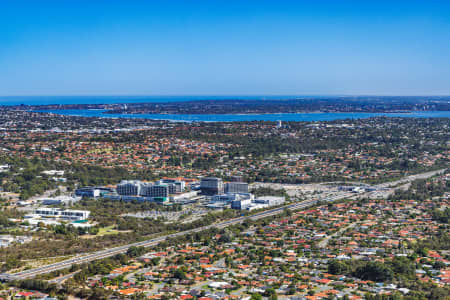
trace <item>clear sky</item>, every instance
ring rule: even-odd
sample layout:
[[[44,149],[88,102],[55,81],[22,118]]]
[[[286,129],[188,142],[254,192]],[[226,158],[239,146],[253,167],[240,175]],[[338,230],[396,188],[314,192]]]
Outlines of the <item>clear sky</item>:
[[[380,1],[345,1],[341,0],[281,1],[246,0],[236,1],[197,1],[69,0],[47,1],[0,0],[0,95],[264,95],[380,94],[385,95],[450,95],[450,1]]]

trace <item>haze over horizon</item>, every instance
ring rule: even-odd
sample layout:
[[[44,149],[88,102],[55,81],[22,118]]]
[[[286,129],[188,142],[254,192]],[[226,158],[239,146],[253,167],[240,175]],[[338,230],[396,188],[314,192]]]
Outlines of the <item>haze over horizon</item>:
[[[73,1],[2,1],[0,13],[0,96],[191,96],[322,95],[406,95],[411,96],[450,95],[450,1],[377,1],[372,3],[357,1],[207,1]]]

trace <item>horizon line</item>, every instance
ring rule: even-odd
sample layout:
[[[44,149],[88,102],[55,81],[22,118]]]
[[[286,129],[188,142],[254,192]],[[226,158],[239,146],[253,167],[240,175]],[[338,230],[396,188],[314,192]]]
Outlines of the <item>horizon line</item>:
[[[41,95],[0,95],[0,98],[7,98],[30,97],[325,97],[323,96],[332,97],[450,97],[450,94],[76,94],[72,95],[62,94],[53,94],[47,95],[43,94]]]

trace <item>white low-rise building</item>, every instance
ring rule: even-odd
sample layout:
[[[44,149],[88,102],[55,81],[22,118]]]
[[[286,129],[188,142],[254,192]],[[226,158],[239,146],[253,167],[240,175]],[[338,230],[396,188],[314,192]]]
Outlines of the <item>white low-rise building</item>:
[[[253,203],[265,205],[269,207],[272,206],[276,206],[284,204],[285,200],[285,197],[279,196],[262,196],[253,200]]]
[[[242,200],[248,200],[246,199],[252,200],[254,199],[253,195],[250,193],[225,193],[227,194],[222,194],[213,196],[211,200],[211,202],[221,202],[232,203],[233,201]]]
[[[270,207],[277,206],[281,205],[285,203],[285,197],[277,196],[262,196],[252,200],[251,203],[244,203],[246,204],[240,206],[240,208],[236,204],[235,207],[236,209],[245,209],[250,211],[252,210],[265,209]]]
[[[34,214],[43,217],[59,218],[63,219],[72,220],[85,220],[89,218],[90,212],[91,211],[79,210],[62,209],[58,208],[37,208],[34,212]]]
[[[3,164],[5,165],[0,165],[0,173],[3,172],[8,172],[10,168],[10,165],[8,164]]]
[[[48,176],[63,176],[65,172],[64,170],[45,170],[47,171],[43,171],[40,173]]]
[[[29,236],[18,236],[4,235],[0,235],[0,247],[7,247],[13,243],[18,243],[23,244],[31,241],[33,237]]]
[[[40,216],[36,215],[28,215],[24,217],[26,222],[27,223],[32,226],[37,226],[40,224],[47,226],[58,225],[62,224],[55,219],[41,218]]]
[[[174,202],[177,202],[190,199],[198,196],[199,192],[200,191],[189,191],[191,192],[187,192],[174,195],[170,196],[170,200]]]
[[[210,282],[208,285],[208,287],[217,289],[221,289],[230,285],[228,282]]]
[[[14,243],[14,237],[9,235],[4,235],[0,236],[0,247],[8,247],[13,241]]]
[[[69,205],[77,202],[83,198],[80,197],[66,196],[62,195],[64,196],[50,197],[43,197],[36,200],[36,201],[40,202],[44,205],[62,205],[69,204]]]

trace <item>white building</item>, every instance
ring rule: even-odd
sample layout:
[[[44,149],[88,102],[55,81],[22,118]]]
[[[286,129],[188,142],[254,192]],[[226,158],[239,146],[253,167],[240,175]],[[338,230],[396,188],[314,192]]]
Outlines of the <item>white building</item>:
[[[241,199],[233,201],[232,200],[231,207],[233,209],[243,210],[246,209],[251,206],[252,202],[253,201],[249,198],[247,199]]]
[[[64,170],[45,170],[47,171],[43,171],[40,173],[48,176],[63,176],[65,172]]]
[[[178,201],[182,202],[184,200],[188,200],[192,198],[197,197],[199,193],[199,191],[189,191],[191,192],[187,192],[179,194],[174,195],[170,197],[170,200],[174,202],[178,202]]]
[[[9,171],[10,167],[10,165],[6,164],[2,165],[0,165],[0,173]]]
[[[212,197],[211,202],[221,202],[230,203],[233,201],[241,200],[245,200],[250,199],[248,200],[253,200],[254,196],[250,193],[228,193],[226,194],[216,195]]]
[[[68,204],[72,204],[77,202],[83,198],[79,197],[65,196],[63,194],[63,196],[51,197],[43,197],[36,200],[40,202],[44,205],[55,205]]]
[[[185,181],[183,181],[172,179],[162,179],[155,183],[160,185],[164,184],[168,185],[170,190],[170,194],[180,193],[184,191],[185,189]]]
[[[90,212],[91,211],[77,210],[72,210],[66,209],[66,210],[58,208],[39,208],[34,211],[34,214],[43,217],[59,218],[63,219],[72,220],[85,220],[89,218]]]
[[[15,240],[13,236],[7,235],[3,235],[1,236],[0,237],[0,247],[7,247]]]
[[[253,194],[249,193],[227,193],[229,194],[225,194],[217,195],[213,196],[210,203],[207,206],[209,207],[214,206],[214,207],[220,204],[229,206],[234,209],[240,209],[238,210],[244,209],[249,206],[254,198]]]
[[[282,205],[285,201],[285,197],[279,196],[262,196],[253,200],[253,203],[265,205],[269,207],[271,206],[275,206]]]
[[[0,247],[7,247],[13,243],[18,243],[23,244],[31,241],[33,237],[29,236],[18,236],[4,235],[0,235]]]
[[[251,210],[264,209],[274,206],[282,205],[285,201],[285,197],[271,196],[263,196],[252,200],[252,201],[250,205],[245,206],[241,206],[240,210],[241,209]],[[237,208],[237,204],[236,203],[236,209],[239,209]]]

